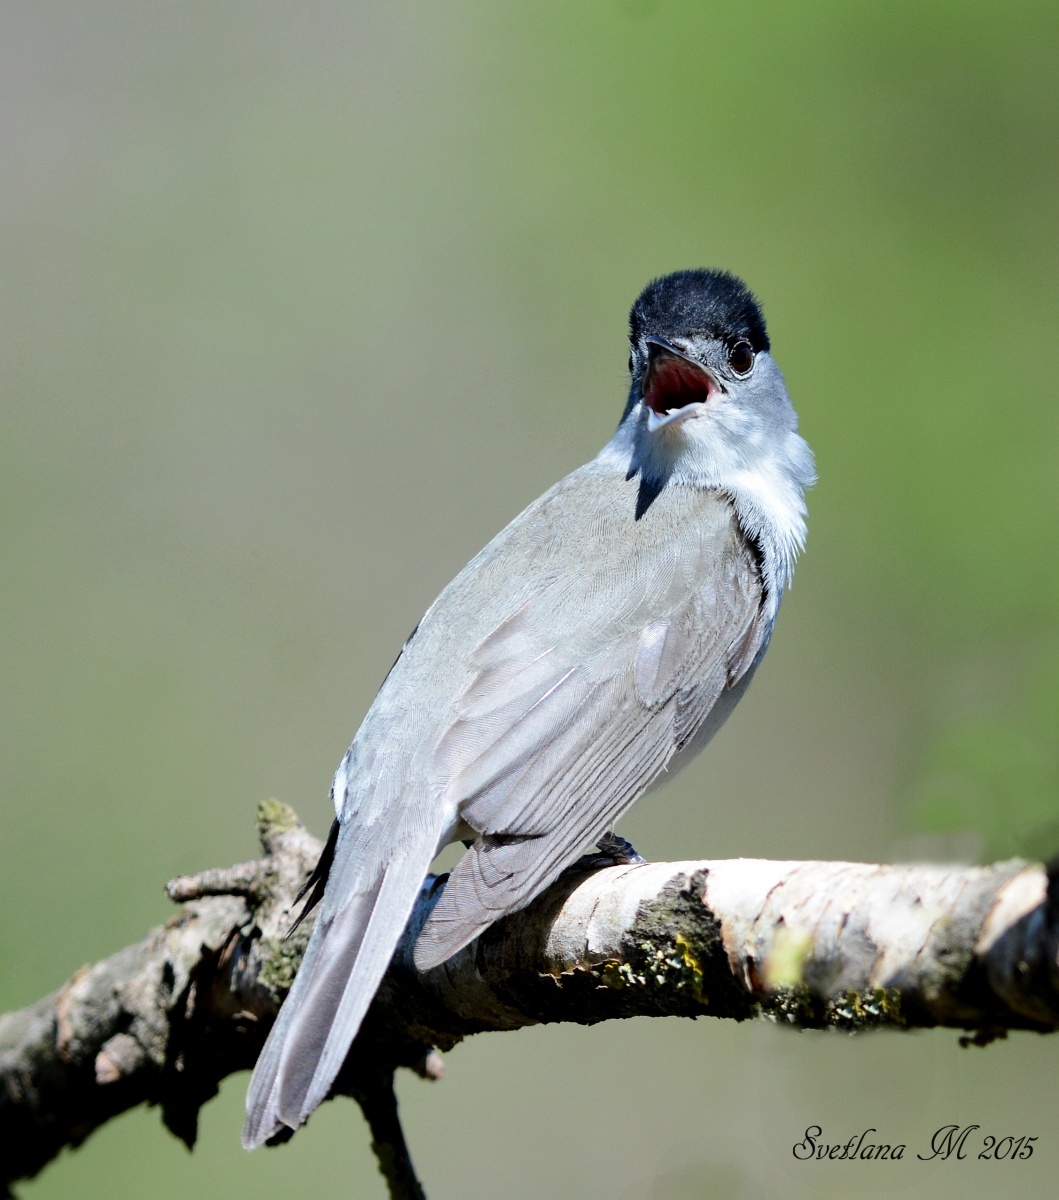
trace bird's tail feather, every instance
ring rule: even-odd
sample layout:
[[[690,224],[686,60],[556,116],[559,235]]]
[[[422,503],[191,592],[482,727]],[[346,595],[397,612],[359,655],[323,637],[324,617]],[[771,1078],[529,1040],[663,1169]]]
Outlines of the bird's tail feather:
[[[339,911],[319,913],[303,962],[255,1067],[247,1098],[247,1117],[243,1132],[243,1145],[251,1150],[285,1127],[298,1128],[327,1096],[381,980],[412,909],[434,848],[424,855],[411,854],[390,859],[370,890],[357,892]]]

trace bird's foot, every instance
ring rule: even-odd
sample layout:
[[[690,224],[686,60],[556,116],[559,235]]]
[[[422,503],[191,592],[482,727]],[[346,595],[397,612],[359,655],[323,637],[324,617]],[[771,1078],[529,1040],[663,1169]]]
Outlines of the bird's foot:
[[[638,853],[630,842],[613,832],[609,831],[603,834],[596,844],[598,850],[605,856],[611,859],[615,865],[637,865],[644,864],[647,860]]]

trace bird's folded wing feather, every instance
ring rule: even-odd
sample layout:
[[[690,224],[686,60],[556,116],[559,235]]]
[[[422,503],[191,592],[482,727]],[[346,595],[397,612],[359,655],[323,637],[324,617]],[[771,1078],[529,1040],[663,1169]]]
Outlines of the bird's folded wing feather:
[[[422,969],[441,962],[500,916],[529,902],[630,806],[702,726],[719,698],[747,672],[769,631],[762,617],[762,587],[754,556],[725,505],[717,500],[705,520],[688,520],[656,533],[654,545],[636,544],[652,534],[648,522],[631,530],[621,553],[596,554],[587,546],[581,571],[540,575],[542,586],[480,640],[472,658],[473,675],[457,701],[453,719],[436,745],[432,772],[466,823],[481,835],[455,868],[418,942],[415,961]]]

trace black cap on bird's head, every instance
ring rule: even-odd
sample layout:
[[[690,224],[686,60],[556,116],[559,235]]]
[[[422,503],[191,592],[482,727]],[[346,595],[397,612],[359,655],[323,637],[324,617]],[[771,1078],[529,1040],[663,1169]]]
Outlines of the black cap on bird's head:
[[[633,304],[630,315],[630,373],[633,383],[622,421],[642,402],[648,432],[676,427],[721,394],[745,404],[761,372],[754,369],[759,356],[766,356],[770,345],[761,309],[744,282],[722,270],[696,269],[676,272],[650,282]]]
[[[630,340],[635,348],[647,336],[669,339],[700,335],[731,344],[741,341],[748,341],[755,352],[768,351],[769,341],[762,313],[752,293],[739,278],[723,270],[693,269],[680,271],[661,277],[648,284],[633,305],[630,314]]]

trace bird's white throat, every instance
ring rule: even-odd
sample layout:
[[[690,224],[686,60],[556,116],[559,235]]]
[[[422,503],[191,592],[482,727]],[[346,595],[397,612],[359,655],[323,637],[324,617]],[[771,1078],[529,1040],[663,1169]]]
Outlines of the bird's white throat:
[[[722,397],[698,414],[664,429],[649,430],[646,413],[638,406],[628,415],[596,460],[603,467],[620,470],[625,477],[638,476],[650,486],[687,486],[727,492],[745,533],[761,547],[770,607],[775,608],[792,577],[795,562],[805,543],[806,532],[804,491],[815,481],[812,451],[796,431],[793,409],[789,426],[780,428]]]

